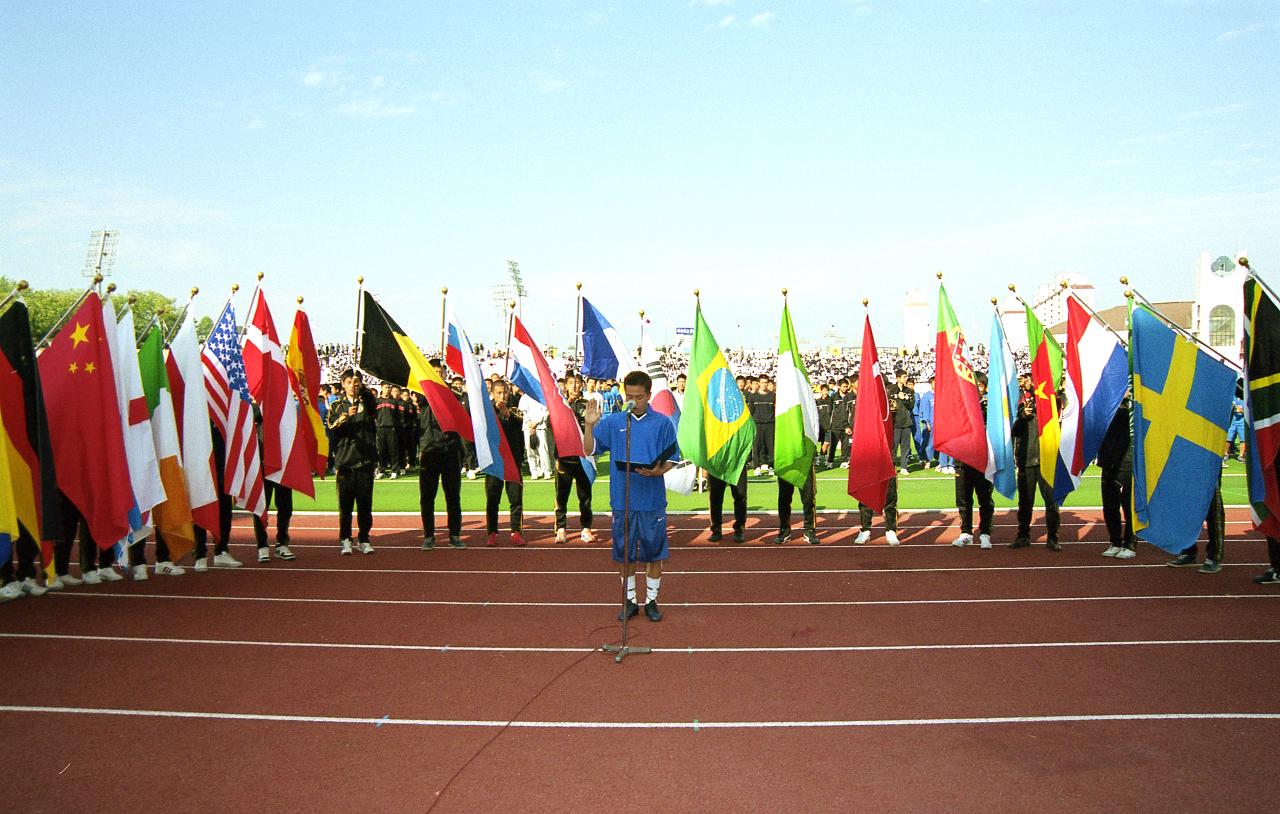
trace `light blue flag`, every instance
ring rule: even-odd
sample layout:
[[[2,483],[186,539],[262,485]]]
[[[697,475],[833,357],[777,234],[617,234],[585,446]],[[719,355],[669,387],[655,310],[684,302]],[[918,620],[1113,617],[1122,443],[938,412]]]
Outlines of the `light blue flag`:
[[[1179,553],[1196,542],[1221,477],[1221,462],[1236,384],[1237,372],[1199,349],[1195,343],[1178,335],[1145,307],[1133,308],[1130,348],[1133,374],[1134,526],[1138,537],[1171,553]]]
[[[1016,374],[1016,365],[1005,338],[999,314],[993,315],[993,323],[989,347],[988,398],[986,417],[986,429],[989,445],[989,458],[985,476],[1004,497],[1012,499],[1016,491],[1016,479],[1012,435],[1013,413],[1018,402],[1019,392]]]

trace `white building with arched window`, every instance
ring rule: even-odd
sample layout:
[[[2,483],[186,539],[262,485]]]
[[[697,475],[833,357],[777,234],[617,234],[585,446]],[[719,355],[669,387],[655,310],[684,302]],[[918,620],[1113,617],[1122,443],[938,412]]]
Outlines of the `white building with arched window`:
[[[1201,253],[1197,267],[1195,299],[1192,314],[1192,330],[1200,339],[1231,360],[1240,359],[1243,335],[1243,284],[1249,272],[1238,263],[1239,258],[1247,255],[1244,251],[1222,258],[1230,262],[1221,262],[1220,258],[1206,251]]]

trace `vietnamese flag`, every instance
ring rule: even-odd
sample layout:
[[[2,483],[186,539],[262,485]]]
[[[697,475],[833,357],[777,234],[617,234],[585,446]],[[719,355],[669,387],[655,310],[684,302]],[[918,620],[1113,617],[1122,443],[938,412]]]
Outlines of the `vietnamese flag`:
[[[110,350],[113,334],[108,334],[102,319],[102,301],[96,292],[91,292],[38,360],[59,488],[83,516],[92,537],[100,548],[108,549],[131,532],[127,516],[134,504]]]
[[[935,416],[932,431],[935,448],[979,471],[985,471],[988,464],[989,448],[978,390],[963,334],[943,286],[940,284],[935,355]]]
[[[888,482],[897,476],[889,442],[893,432],[892,414],[889,409],[884,379],[879,365],[875,342],[868,314],[864,325],[857,399],[850,446],[850,464],[847,484],[848,494],[877,512],[883,511],[887,497]]]
[[[1048,483],[1053,484],[1059,452],[1061,430],[1057,389],[1063,370],[1063,351],[1057,341],[1044,328],[1028,305],[1026,311],[1028,346],[1031,356],[1031,374],[1038,429],[1041,477]]]

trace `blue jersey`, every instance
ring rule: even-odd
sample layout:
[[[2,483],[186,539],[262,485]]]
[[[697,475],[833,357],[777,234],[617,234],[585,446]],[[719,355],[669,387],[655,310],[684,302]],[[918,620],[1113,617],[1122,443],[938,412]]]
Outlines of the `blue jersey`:
[[[1233,400],[1231,416],[1231,425],[1235,425],[1243,427],[1245,418],[1244,410],[1246,405],[1242,399],[1237,398]]]
[[[651,477],[620,469],[619,463],[629,461],[643,468],[661,461],[679,459],[675,428],[666,416],[649,409],[644,415],[631,418],[631,439],[629,460],[626,453],[626,430],[628,413],[613,413],[602,418],[594,429],[595,453],[609,452],[611,456],[610,479],[610,500],[613,511],[622,512],[626,485],[630,481],[630,508],[639,512],[666,509],[665,481],[662,477]]]

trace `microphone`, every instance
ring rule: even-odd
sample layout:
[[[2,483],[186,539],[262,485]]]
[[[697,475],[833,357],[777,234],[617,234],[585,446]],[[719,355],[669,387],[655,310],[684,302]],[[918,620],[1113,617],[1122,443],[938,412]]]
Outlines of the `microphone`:
[[[635,400],[629,399],[624,402],[623,409],[624,412],[631,412],[635,406]]]

